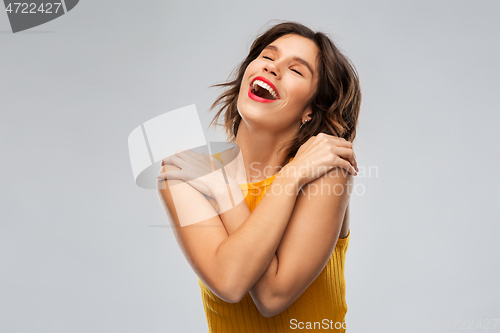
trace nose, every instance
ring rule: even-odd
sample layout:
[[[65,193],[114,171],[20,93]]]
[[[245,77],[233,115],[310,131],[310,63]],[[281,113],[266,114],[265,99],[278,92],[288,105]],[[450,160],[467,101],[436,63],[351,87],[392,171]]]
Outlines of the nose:
[[[280,72],[277,66],[272,62],[267,62],[264,67],[263,70],[266,72],[270,73],[279,79],[280,77]]]

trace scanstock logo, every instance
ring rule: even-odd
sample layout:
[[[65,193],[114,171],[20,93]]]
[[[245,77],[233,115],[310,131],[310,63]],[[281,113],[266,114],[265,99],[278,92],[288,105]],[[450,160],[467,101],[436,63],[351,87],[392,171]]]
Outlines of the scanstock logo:
[[[6,10],[13,33],[14,33],[35,27],[55,19],[65,14],[74,8],[80,0],[52,0],[54,1],[31,0],[26,2],[16,1],[4,0]]]

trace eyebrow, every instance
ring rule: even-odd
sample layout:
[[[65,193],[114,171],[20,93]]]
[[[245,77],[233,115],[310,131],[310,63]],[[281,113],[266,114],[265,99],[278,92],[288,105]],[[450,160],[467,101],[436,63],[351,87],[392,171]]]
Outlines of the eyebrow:
[[[312,69],[308,62],[301,58],[297,56],[295,56],[291,59],[298,62],[302,64],[307,67],[313,77],[314,77],[314,74]],[[270,49],[279,53],[280,52],[278,48],[279,47],[277,47],[273,45],[268,45],[263,49]]]

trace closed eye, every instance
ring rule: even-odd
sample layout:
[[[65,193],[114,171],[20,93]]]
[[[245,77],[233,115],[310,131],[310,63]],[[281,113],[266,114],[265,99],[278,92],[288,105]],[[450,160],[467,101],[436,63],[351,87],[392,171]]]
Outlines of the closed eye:
[[[303,76],[300,72],[294,69],[291,70],[293,71],[302,76]],[[263,58],[273,61],[273,59],[269,58],[271,57],[263,56]]]

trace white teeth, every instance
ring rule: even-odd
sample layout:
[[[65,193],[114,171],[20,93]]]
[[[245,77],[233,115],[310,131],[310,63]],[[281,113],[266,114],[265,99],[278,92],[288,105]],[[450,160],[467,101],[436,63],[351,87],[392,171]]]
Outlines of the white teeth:
[[[257,85],[269,91],[269,92],[276,100],[278,97],[275,91],[266,83],[260,80],[255,80],[253,83],[253,87],[255,91]]]

